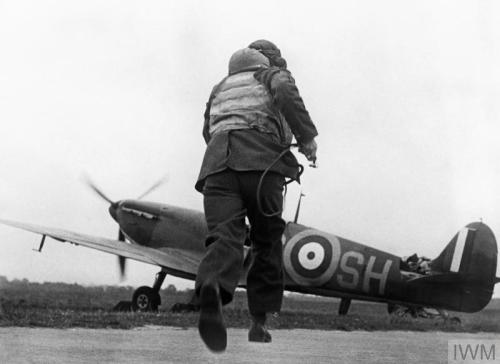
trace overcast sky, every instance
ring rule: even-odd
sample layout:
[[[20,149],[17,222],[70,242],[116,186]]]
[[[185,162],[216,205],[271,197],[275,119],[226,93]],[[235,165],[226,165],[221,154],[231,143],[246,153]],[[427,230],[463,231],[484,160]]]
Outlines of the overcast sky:
[[[401,256],[416,253],[435,258],[461,226],[481,219],[500,235],[500,120],[500,3],[496,1],[260,1],[246,2],[224,1],[0,1],[0,217],[114,238],[118,228],[107,212],[107,204],[93,195],[80,179],[86,171],[113,200],[136,197],[166,173],[170,181],[146,199],[202,210],[202,196],[193,188],[205,147],[201,134],[203,110],[211,89],[226,73],[228,60],[233,52],[262,37],[279,45],[320,134],[317,171],[306,168],[302,187],[305,194],[300,222]],[[119,279],[115,256],[48,240],[43,255],[31,251],[39,242],[39,236],[0,225],[0,275],[37,281],[61,281],[85,284],[117,284]],[[137,286],[151,283],[158,268],[139,263],[129,263],[128,278],[123,284]],[[293,216],[299,188],[293,186],[288,194],[286,216]],[[165,281],[185,288],[193,283],[170,277]]]

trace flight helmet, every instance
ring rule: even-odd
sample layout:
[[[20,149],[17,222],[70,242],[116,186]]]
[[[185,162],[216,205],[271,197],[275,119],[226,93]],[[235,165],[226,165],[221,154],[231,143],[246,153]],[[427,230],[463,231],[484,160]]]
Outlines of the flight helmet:
[[[229,70],[229,74],[233,74],[248,69],[263,67],[270,67],[270,61],[262,54],[258,51],[254,49],[248,48],[244,48],[237,51],[232,55],[230,59],[228,68]]]

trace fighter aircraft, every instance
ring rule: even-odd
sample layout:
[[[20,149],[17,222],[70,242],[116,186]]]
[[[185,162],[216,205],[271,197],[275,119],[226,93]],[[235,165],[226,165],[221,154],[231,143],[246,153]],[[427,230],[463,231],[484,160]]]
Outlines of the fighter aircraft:
[[[487,225],[481,222],[470,223],[455,235],[437,258],[425,262],[425,269],[416,269],[406,259],[344,238],[302,225],[297,222],[300,203],[300,198],[294,222],[288,222],[283,237],[283,253],[285,280],[285,289],[294,292],[342,298],[338,314],[347,314],[352,299],[387,303],[389,312],[395,311],[395,307],[402,307],[413,313],[424,307],[465,312],[475,312],[484,308],[490,301],[495,284],[500,281],[496,276],[497,258],[497,244],[493,233]],[[112,201],[95,185],[89,181],[90,186],[110,204],[109,212],[119,226],[118,240],[98,237],[52,228],[0,219],[1,223],[42,235],[38,251],[42,251],[46,236],[56,240],[95,249],[118,256],[122,275],[125,269],[125,259],[132,259],[160,267],[152,287],[143,286],[135,290],[132,299],[132,309],[141,311],[156,310],[161,303],[159,291],[167,274],[188,279],[195,280],[198,265],[204,254],[207,229],[204,214],[190,209],[136,199]],[[251,248],[245,246],[244,272],[239,285],[244,288],[246,272],[251,263]]]

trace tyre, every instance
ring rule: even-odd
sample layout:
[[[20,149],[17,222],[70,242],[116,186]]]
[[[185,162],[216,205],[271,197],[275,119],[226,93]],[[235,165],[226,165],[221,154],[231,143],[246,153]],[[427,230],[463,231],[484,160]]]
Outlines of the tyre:
[[[132,310],[141,312],[158,311],[158,307],[161,301],[159,294],[150,287],[146,286],[141,286],[134,292],[132,300]]]

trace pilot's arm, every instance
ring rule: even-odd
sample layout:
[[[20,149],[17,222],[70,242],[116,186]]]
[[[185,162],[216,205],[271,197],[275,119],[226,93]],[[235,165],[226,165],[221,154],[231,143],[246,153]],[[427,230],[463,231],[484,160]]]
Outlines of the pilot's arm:
[[[305,155],[310,160],[315,160],[317,146],[314,139],[318,134],[316,127],[312,121],[296,86],[295,81],[289,71],[273,67],[256,72],[255,77],[267,86],[271,93],[274,101],[276,105],[283,115],[296,139],[299,144],[299,151]]]

